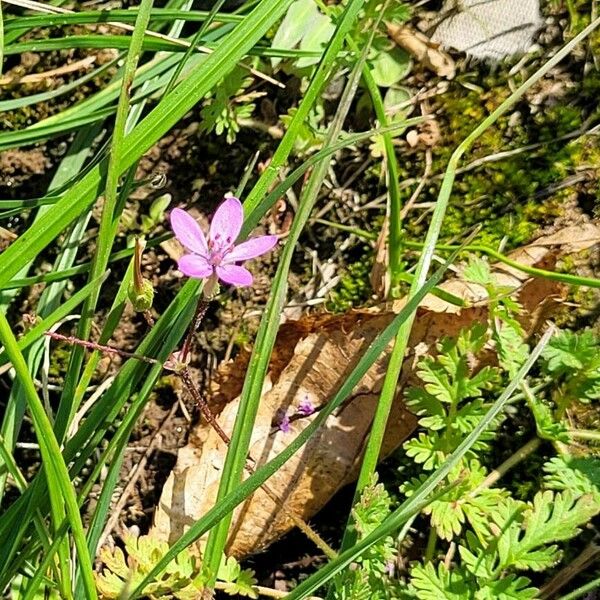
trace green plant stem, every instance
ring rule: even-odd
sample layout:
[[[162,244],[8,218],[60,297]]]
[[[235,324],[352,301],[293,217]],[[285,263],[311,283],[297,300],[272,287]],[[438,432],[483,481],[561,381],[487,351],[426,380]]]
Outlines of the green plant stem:
[[[600,577],[594,579],[586,584],[567,594],[561,597],[557,600],[575,600],[584,596],[589,592],[600,588]]]
[[[83,527],[74,489],[70,479],[69,474],[51,424],[39,397],[23,356],[20,351],[15,337],[5,316],[0,312],[0,336],[13,366],[25,392],[30,412],[32,417],[48,483],[48,488],[51,500],[55,506],[59,507],[59,512],[66,510],[75,543],[87,598],[93,600],[97,598],[94,580],[92,563],[87,546]],[[61,523],[56,523],[57,530]]]
[[[116,231],[119,215],[115,214],[118,200],[118,191],[128,112],[130,108],[129,101],[131,88],[141,54],[144,32],[148,25],[153,0],[141,0],[124,68],[122,82],[109,154],[105,191],[97,243],[89,275],[90,280],[97,278],[106,270]],[[83,363],[84,349],[76,346],[73,350],[69,364],[57,420],[59,439],[62,439],[77,408],[73,401],[76,384]],[[100,294],[101,286],[97,286],[84,303],[82,314],[77,331],[77,337],[87,341],[91,331],[93,318]]]
[[[581,439],[593,441],[600,442],[600,431],[587,430],[577,429],[571,429],[567,430],[567,434],[571,437],[577,439]]]
[[[179,77],[183,69],[185,64],[197,47],[201,39],[213,22],[225,0],[216,0],[209,13],[201,26],[195,34],[184,55],[177,65],[168,83],[163,95],[165,96],[174,88]]]
[[[401,210],[401,202],[399,182],[400,173],[392,136],[388,133],[382,134],[386,159],[386,180],[389,197],[389,235],[387,240],[389,261],[388,266],[390,277],[390,289],[394,290],[399,282],[400,264],[403,245]],[[381,127],[390,125],[385,109],[382,96],[369,67],[364,67],[363,72],[363,80],[368,91],[374,108],[376,117]],[[356,45],[353,40],[349,39],[349,47],[356,51]]]
[[[435,552],[438,536],[435,527],[430,527],[429,533],[426,547],[424,555],[424,562],[429,562],[433,559]]]
[[[506,112],[538,81],[567,55],[571,50],[600,24],[599,17],[566,45],[551,59],[529,78],[506,99],[461,142],[450,158],[441,186],[429,228],[415,272],[415,276],[408,295],[410,299],[422,285],[426,278],[435,250],[452,190],[456,171],[461,158],[472,146],[474,142]],[[396,392],[396,388],[416,312],[403,324],[398,333],[387,370],[360,471],[355,494],[355,503],[364,488],[371,479],[376,468],[386,425]],[[350,547],[356,540],[356,534],[350,518],[342,543],[342,550]]]
[[[456,245],[452,244],[436,244],[435,251],[453,251],[458,249],[462,252],[477,252],[485,254],[526,274],[571,285],[595,288],[600,288],[600,279],[562,273],[543,269],[523,264],[516,261],[488,246],[479,244]],[[378,238],[377,234],[357,228],[336,223],[321,218],[314,221],[351,233],[369,241],[374,241]],[[403,246],[408,248],[421,250],[424,246],[423,242],[418,242],[403,240]],[[400,273],[399,276],[406,278],[407,274]]]
[[[600,279],[596,278],[592,278],[550,271],[522,264],[497,251],[490,247],[484,245],[474,244],[470,244],[463,248],[464,251],[473,252],[480,252],[486,254],[499,261],[527,274],[572,285],[600,288]],[[456,249],[456,245],[442,244],[436,244],[436,250],[452,250]],[[420,243],[405,241],[404,245],[408,248],[420,249],[424,245]]]
[[[537,437],[529,441],[515,452],[499,466],[489,473],[487,477],[475,489],[470,492],[470,496],[475,496],[483,489],[489,488],[494,485],[508,472],[538,449],[543,441]]]

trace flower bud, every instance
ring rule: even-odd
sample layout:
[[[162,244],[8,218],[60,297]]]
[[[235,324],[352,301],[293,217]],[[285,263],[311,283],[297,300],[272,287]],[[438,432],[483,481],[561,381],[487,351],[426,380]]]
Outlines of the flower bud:
[[[145,312],[151,308],[153,303],[154,291],[153,287],[150,281],[144,278],[142,274],[141,261],[142,256],[145,245],[145,241],[136,237],[135,244],[133,278],[128,290],[128,297],[136,312]]]

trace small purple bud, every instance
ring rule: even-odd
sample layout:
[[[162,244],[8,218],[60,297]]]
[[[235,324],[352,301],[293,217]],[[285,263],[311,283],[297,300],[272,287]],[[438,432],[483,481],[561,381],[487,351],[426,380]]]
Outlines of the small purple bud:
[[[313,414],[316,410],[313,404],[308,397],[308,395],[305,395],[304,399],[298,404],[297,411],[300,415],[305,416],[309,416]]]
[[[280,412],[278,417],[277,426],[280,431],[284,433],[289,433],[290,429],[290,419],[288,415]]]

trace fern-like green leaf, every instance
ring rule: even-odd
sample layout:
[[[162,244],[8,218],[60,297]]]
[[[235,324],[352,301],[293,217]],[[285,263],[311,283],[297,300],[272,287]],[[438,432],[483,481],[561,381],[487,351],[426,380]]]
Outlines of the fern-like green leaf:
[[[555,542],[567,540],[577,535],[580,531],[580,527],[585,524],[600,511],[600,506],[589,493],[578,498],[570,491],[554,494],[550,490],[535,495],[532,506],[523,511],[518,510],[514,501],[505,502],[502,509],[496,514],[501,516],[495,520],[501,532],[498,542],[498,552],[502,568],[513,566],[519,569],[543,570],[557,563],[560,559],[560,552]]]
[[[431,562],[424,565],[417,565],[412,568],[410,574],[411,578],[409,588],[416,598],[420,600],[467,600],[472,597],[468,586],[460,569],[453,568],[450,572],[443,563],[438,564],[437,571]]]
[[[595,457],[571,457],[559,456],[553,458],[544,465],[545,474],[544,479],[547,488],[560,491],[564,490],[568,490],[577,497],[586,494],[591,494],[600,500],[600,459]]]

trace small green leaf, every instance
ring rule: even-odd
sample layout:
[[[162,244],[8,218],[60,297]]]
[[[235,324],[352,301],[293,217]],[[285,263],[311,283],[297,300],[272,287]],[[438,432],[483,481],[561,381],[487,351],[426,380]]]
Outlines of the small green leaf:
[[[581,457],[558,456],[553,458],[544,465],[545,474],[544,479],[546,486],[551,489],[561,491],[569,491],[577,497],[586,494],[591,494],[600,500],[600,458],[591,456]]]
[[[312,23],[320,14],[314,0],[297,0],[290,5],[286,14],[272,40],[272,46],[284,49],[291,49],[295,48],[302,38],[310,28]],[[274,56],[271,60],[272,67],[274,68],[280,63],[282,59]]]
[[[329,41],[335,30],[335,27],[328,17],[318,13],[318,17],[314,19],[309,30],[303,37],[300,44],[300,50],[318,52],[322,52],[323,48]],[[301,69],[315,64],[320,61],[320,56],[302,57],[296,63],[297,68]]]
[[[402,49],[394,46],[391,50],[380,50],[371,61],[371,69],[373,77],[377,85],[383,87],[391,87],[407,76],[411,68],[411,64],[410,55]]]
[[[160,196],[153,201],[149,209],[149,215],[153,222],[157,224],[163,221],[165,212],[169,206],[171,202],[172,198],[171,194],[166,193]]]
[[[478,257],[472,257],[463,271],[463,276],[465,280],[474,283],[487,287],[488,285],[492,284],[492,279],[490,267],[488,261]]]

